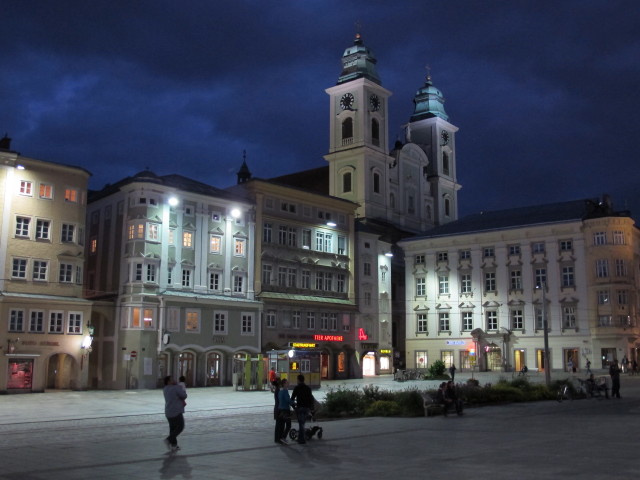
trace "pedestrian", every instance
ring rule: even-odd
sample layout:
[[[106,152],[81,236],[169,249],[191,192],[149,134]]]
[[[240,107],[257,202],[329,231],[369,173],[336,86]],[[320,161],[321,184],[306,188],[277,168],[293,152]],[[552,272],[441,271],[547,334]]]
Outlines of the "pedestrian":
[[[636,375],[638,372],[638,364],[636,360],[634,359],[632,362],[632,375]]]
[[[452,364],[449,369],[450,377],[451,377],[451,381],[454,382],[455,380],[455,373],[457,369],[456,368],[455,364]]]
[[[306,444],[305,425],[307,417],[314,408],[315,404],[315,400],[312,394],[310,387],[306,384],[304,375],[300,374],[297,377],[298,383],[293,390],[290,400],[296,411],[299,426],[298,431],[298,437],[297,442],[300,444]]]
[[[569,359],[567,363],[567,371],[569,372],[573,372],[573,363],[572,359]]]
[[[614,360],[612,364],[610,365],[609,369],[609,373],[611,377],[612,385],[611,390],[612,398],[621,398],[620,393],[620,369],[618,365],[618,361]]]
[[[187,392],[167,375],[164,380],[164,387],[163,391],[165,402],[165,415],[169,424],[169,435],[164,441],[170,451],[175,452],[180,449],[177,443],[177,437],[184,429],[184,409]]]
[[[458,397],[454,382],[452,381],[448,381],[446,386],[444,394],[446,399],[448,400],[448,406],[454,407],[458,415],[462,415],[463,411],[463,402]]]
[[[627,357],[628,356],[624,355],[621,362],[622,366],[622,372],[624,373],[628,373],[628,366],[629,362]]]
[[[280,444],[287,445],[286,438],[291,428],[290,403],[290,396],[288,390],[288,381],[285,379],[281,379],[281,388],[279,389],[278,400],[278,415],[276,421],[276,435],[275,442]]]
[[[591,367],[591,363],[590,360],[587,360],[586,364],[587,372],[588,375],[592,375],[590,374],[592,373],[590,368]]]
[[[281,382],[277,381],[272,382],[271,381],[274,393],[274,409],[273,416],[275,421],[274,434],[275,442],[279,444],[279,426],[278,422],[279,406],[279,393],[281,385]]]

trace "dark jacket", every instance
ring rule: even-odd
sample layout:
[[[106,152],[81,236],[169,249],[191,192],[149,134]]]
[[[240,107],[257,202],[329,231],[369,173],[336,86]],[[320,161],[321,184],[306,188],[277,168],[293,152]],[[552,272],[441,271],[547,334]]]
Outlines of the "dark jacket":
[[[309,386],[303,383],[299,383],[293,390],[291,397],[291,402],[296,404],[297,408],[298,407],[313,409],[315,400],[312,394],[312,392]]]

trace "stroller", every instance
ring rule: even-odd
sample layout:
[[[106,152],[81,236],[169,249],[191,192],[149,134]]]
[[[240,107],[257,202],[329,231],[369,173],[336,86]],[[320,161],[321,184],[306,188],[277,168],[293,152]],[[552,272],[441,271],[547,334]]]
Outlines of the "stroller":
[[[319,439],[322,439],[323,433],[323,428],[317,425],[310,426],[305,426],[305,439],[309,440],[315,436]],[[310,410],[306,417],[307,421],[312,421],[310,422],[316,423],[315,413],[316,409]],[[297,428],[291,428],[289,432],[289,437],[293,440],[297,440],[299,433]]]

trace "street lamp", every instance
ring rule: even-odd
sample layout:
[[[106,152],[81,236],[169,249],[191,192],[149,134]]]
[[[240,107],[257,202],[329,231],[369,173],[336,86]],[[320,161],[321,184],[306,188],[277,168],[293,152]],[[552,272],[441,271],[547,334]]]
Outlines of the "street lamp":
[[[549,387],[551,382],[550,375],[549,345],[548,340],[548,321],[546,313],[546,283],[542,283],[535,288],[542,289],[542,311],[543,323],[544,345],[544,362],[545,382],[547,387]]]

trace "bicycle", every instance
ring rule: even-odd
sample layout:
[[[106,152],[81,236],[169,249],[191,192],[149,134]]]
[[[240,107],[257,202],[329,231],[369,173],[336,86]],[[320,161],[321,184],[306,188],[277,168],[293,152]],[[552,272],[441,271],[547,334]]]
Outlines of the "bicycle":
[[[562,402],[564,400],[573,400],[573,397],[572,392],[568,384],[563,384],[559,389],[557,393],[557,400],[558,402]]]

